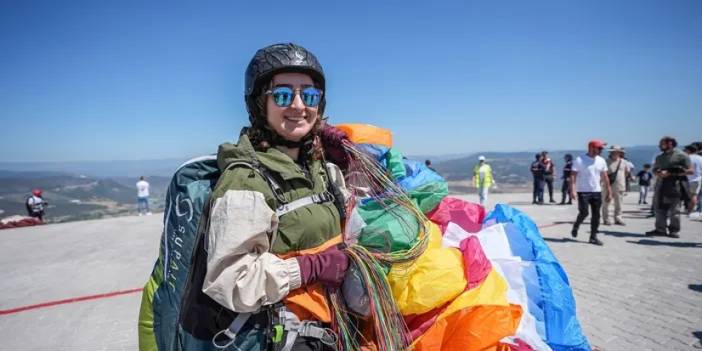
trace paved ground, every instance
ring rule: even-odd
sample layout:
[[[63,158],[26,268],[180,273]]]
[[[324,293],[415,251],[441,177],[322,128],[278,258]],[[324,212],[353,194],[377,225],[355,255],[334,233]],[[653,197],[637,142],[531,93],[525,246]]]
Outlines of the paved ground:
[[[0,350],[135,350],[137,346],[136,322],[140,297],[139,293],[131,293],[27,310],[8,314],[1,312],[19,307],[73,298],[128,290],[141,287],[150,273],[157,251],[161,228],[160,214],[148,217],[130,217],[60,224],[0,231]],[[579,316],[584,329],[592,344],[602,350],[694,350],[702,338],[702,223],[684,218],[681,239],[647,238],[641,233],[652,228],[652,220],[644,218],[640,207],[631,203],[634,194],[627,197],[625,218],[627,226],[602,227],[604,248],[569,239],[570,224],[565,223],[575,218],[575,206],[532,206],[529,194],[497,194],[490,197],[489,206],[496,202],[509,203],[529,213],[542,228],[542,233],[568,273],[575,292]],[[582,226],[580,236],[585,236],[586,226]],[[466,196],[469,200],[476,201],[478,196]]]

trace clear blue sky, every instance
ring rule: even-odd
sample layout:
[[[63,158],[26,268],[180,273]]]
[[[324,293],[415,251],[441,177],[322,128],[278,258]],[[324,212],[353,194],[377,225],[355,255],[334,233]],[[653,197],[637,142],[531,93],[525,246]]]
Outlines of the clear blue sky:
[[[1,1],[0,11],[0,161],[47,161],[177,158],[215,152],[218,143],[234,140],[248,120],[243,102],[243,72],[256,49],[275,42],[292,41],[311,49],[323,63],[328,79],[328,113],[334,122],[364,122],[386,127],[394,131],[396,144],[405,154],[447,154],[490,151],[580,148],[593,136],[624,145],[655,144],[662,134],[672,134],[684,142],[702,138],[702,1],[560,1],[411,2],[407,1],[307,1],[263,2],[241,1],[199,2],[186,5],[155,1]]]

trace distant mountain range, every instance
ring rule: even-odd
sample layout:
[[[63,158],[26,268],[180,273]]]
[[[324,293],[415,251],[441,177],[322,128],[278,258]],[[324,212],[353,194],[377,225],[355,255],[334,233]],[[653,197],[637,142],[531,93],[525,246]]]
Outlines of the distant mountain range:
[[[467,191],[470,186],[468,182],[472,177],[473,169],[478,162],[479,155],[485,156],[493,171],[497,184],[504,188],[519,190],[523,190],[529,187],[532,181],[530,170],[530,165],[534,161],[537,151],[526,152],[493,152],[475,153],[458,158],[444,160],[423,156],[409,156],[408,158],[420,161],[431,158],[434,167],[449,183],[449,188],[455,192]],[[652,162],[653,158],[659,151],[657,146],[635,146],[625,148],[627,158],[634,164],[637,169],[641,169],[643,164]],[[565,154],[576,156],[583,154],[584,150],[559,150],[557,151],[549,151],[549,157],[555,162],[558,180],[561,175]],[[608,153],[605,149],[602,156],[606,158]]]
[[[165,201],[165,194],[172,174],[186,159],[165,159],[160,160],[118,161],[52,162],[0,162],[0,217],[26,213],[24,203],[33,188],[40,188],[50,205],[47,211],[47,218],[52,221],[65,221],[123,215],[136,212],[136,183],[139,176],[145,175],[151,186],[151,205],[154,210],[162,209]],[[523,191],[529,189],[531,182],[529,167],[534,158],[533,152],[490,152],[461,155],[428,156],[418,155],[407,157],[420,161],[431,158],[435,168],[449,183],[449,188],[454,194],[471,191],[470,180],[479,155],[484,155],[491,166],[501,191]],[[627,156],[639,170],[644,163],[650,163],[658,149],[654,146],[636,146],[627,148]],[[582,154],[583,150],[562,150],[549,152],[556,165],[559,179],[564,156],[567,152],[576,156]]]
[[[25,201],[31,194],[31,190],[37,188],[42,190],[44,199],[49,203],[46,213],[47,221],[56,222],[99,218],[109,216],[125,215],[136,211],[136,177],[95,178],[82,175],[78,176],[66,173],[54,172],[32,172],[0,171],[0,217],[7,217],[13,215],[26,215]],[[163,208],[167,186],[171,178],[155,176],[147,178],[151,186],[151,206],[153,210],[158,210]]]

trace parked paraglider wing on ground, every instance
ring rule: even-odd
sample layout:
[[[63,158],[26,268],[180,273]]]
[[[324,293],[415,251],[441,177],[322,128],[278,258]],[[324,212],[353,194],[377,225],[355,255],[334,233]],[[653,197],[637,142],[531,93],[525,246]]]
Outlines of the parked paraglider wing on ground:
[[[329,310],[340,349],[354,349],[371,344],[381,351],[412,347],[416,350],[588,350],[590,346],[582,333],[575,312],[575,302],[565,272],[546,244],[533,221],[523,213],[506,205],[498,205],[489,213],[480,205],[448,197],[448,188],[444,179],[424,164],[406,159],[392,145],[392,134],[375,126],[353,124],[337,126],[351,139],[347,149],[351,156],[345,175],[347,197],[343,235],[352,266],[341,289],[328,291]],[[140,349],[174,350],[187,345],[199,350],[214,350],[211,340],[201,340],[182,331],[177,319],[182,289],[190,263],[197,227],[203,204],[218,173],[215,162],[200,160],[185,166],[175,175],[169,194],[160,257],[145,291],[140,319]]]

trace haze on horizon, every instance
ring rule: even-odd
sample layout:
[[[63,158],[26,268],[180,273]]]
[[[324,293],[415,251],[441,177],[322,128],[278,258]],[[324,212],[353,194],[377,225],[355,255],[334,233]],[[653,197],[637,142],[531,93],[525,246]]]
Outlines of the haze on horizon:
[[[653,145],[665,133],[685,142],[702,139],[702,64],[702,1],[479,2],[449,1],[415,4],[393,0],[380,4],[369,1],[338,4],[312,0],[301,7],[289,2],[266,6],[220,1],[207,7],[195,4],[165,4],[136,2],[102,3],[88,1],[60,2],[0,2],[0,161],[53,161],[179,159],[216,152],[218,143],[235,140],[241,127],[248,123],[243,97],[243,72],[256,49],[275,42],[294,41],[316,53],[327,73],[327,112],[333,123],[354,122],[375,124],[393,130],[397,147],[407,155],[468,154],[472,152],[581,149],[594,136],[621,145]]]

